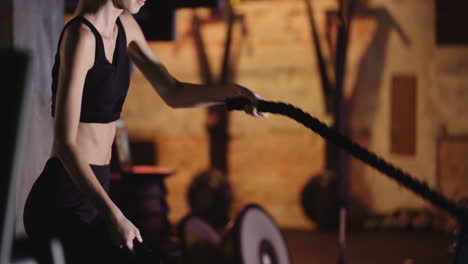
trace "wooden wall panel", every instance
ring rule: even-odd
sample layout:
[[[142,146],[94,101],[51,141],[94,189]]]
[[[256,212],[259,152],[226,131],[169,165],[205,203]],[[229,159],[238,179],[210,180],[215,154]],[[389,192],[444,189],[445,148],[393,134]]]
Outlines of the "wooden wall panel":
[[[449,137],[440,139],[438,150],[438,173],[440,190],[451,199],[458,200],[462,198],[468,198],[468,163],[466,160],[468,156],[468,136],[464,137]]]
[[[416,105],[417,80],[415,76],[409,75],[396,75],[392,77],[391,98],[391,132],[390,136],[391,152],[395,154],[412,155],[416,155],[416,129],[417,125],[416,114],[417,107]]]

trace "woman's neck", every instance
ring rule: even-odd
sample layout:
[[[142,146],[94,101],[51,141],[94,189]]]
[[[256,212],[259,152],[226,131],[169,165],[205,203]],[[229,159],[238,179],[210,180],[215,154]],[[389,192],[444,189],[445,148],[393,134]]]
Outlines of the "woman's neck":
[[[100,33],[104,36],[111,36],[114,31],[115,24],[117,19],[124,10],[116,7],[112,0],[81,0],[73,16],[83,16],[90,20]]]

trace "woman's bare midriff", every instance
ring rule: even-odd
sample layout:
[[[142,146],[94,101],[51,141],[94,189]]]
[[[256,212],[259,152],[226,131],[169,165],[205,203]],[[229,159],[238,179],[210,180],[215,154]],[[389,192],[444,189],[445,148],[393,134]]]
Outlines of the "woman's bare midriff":
[[[99,165],[105,165],[110,164],[110,162],[112,151],[112,146],[116,130],[116,126],[115,122],[101,124],[103,123],[82,123],[80,122],[78,127],[77,136],[77,142],[76,146],[78,150],[79,155],[87,160],[88,164]],[[51,153],[51,157],[56,157],[56,151],[53,145]]]

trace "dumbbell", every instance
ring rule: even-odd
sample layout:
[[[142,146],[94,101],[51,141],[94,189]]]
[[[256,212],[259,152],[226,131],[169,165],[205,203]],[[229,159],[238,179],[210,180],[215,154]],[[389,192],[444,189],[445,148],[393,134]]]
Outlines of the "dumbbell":
[[[182,245],[184,264],[197,263],[261,264],[290,264],[290,258],[289,251],[283,236],[280,231],[272,216],[267,213],[263,208],[255,204],[249,204],[243,208],[233,221],[229,222],[225,229],[218,232],[203,220],[195,215],[188,215],[181,221],[178,227],[179,235]]]

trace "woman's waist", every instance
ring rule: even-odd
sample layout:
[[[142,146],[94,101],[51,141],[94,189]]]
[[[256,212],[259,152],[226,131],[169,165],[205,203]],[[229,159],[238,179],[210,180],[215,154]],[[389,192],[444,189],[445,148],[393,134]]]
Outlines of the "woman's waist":
[[[83,158],[89,165],[96,166],[105,166],[110,164],[111,157],[112,151],[112,143],[106,142],[97,142],[85,140],[78,140],[77,143],[76,150],[79,156]]]
[[[75,149],[77,154],[83,159],[92,167],[99,167],[110,166],[111,155],[112,151],[112,145],[106,147],[95,145],[82,143],[78,143]],[[49,159],[59,159],[59,154],[57,150],[53,146]]]
[[[80,123],[77,132],[75,148],[76,153],[90,165],[100,166],[109,165],[112,153],[112,147],[115,134],[115,124],[113,123],[104,124],[90,123]],[[52,149],[51,157],[59,156],[54,146]]]
[[[78,190],[76,184],[72,180],[67,170],[60,159],[56,156],[51,156],[46,162],[42,171],[38,178],[38,181],[42,180],[46,182],[50,186],[57,187],[59,188],[68,186],[74,189]],[[110,164],[100,165],[92,164],[88,163],[95,176],[101,184],[105,187],[109,184],[110,176]]]

